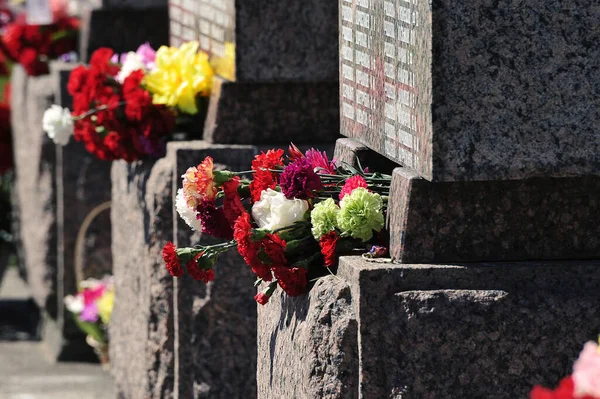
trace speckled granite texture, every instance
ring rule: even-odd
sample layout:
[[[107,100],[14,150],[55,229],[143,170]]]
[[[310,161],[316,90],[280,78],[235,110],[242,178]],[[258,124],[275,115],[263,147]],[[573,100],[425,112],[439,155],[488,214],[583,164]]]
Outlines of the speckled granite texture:
[[[170,33],[176,37],[176,41],[187,40],[199,40],[202,50],[221,56],[225,42],[234,42],[236,55],[235,59],[236,81],[261,83],[284,82],[305,82],[338,81],[337,5],[335,1],[305,0],[289,0],[284,2],[273,0],[252,1],[240,0],[199,0],[195,2],[187,2],[183,0],[170,1],[171,18],[175,29]]]
[[[94,51],[101,47],[110,47],[117,53],[135,51],[142,43],[149,42],[156,50],[162,45],[169,45],[169,29],[168,10],[165,3],[165,7],[158,7],[134,9],[127,8],[87,9],[82,10],[82,16],[79,54],[82,61],[87,62]]]
[[[597,311],[600,301],[595,293],[600,286],[599,262],[499,263],[476,263],[465,265],[397,265],[365,262],[361,257],[342,257],[337,278],[328,277],[318,281],[308,296],[291,299],[276,295],[268,305],[259,309],[259,359],[258,370],[259,398],[288,397],[318,398],[323,397],[404,398],[525,398],[534,384],[553,386],[568,373],[584,343],[597,338],[600,322]],[[323,373],[334,376],[351,390],[343,392],[339,384],[328,397],[318,390]],[[338,360],[323,364],[320,359],[332,354],[340,355]],[[356,327],[350,328],[343,320],[356,322]],[[343,337],[352,345],[339,345]],[[285,356],[272,356],[283,351]]]
[[[16,218],[19,234],[21,261],[25,266],[33,298],[39,307],[46,310],[53,319],[57,317],[56,275],[57,269],[55,164],[55,145],[42,130],[42,118],[44,111],[53,103],[55,86],[52,76],[28,77],[25,72],[19,65],[15,65],[11,79],[12,94],[11,99],[11,121],[13,132],[16,177],[14,188],[18,211]]]
[[[342,119],[342,133],[362,140],[375,150],[414,169],[423,178],[440,181],[471,180],[503,180],[535,177],[600,175],[600,142],[597,130],[600,111],[596,106],[600,72],[597,67],[600,51],[593,43],[600,41],[600,31],[590,28],[600,16],[600,8],[582,0],[565,3],[540,0],[505,4],[484,0],[457,3],[449,0],[418,1],[411,6],[400,0],[341,1],[340,6],[340,55],[342,108],[348,108]],[[368,79],[362,79],[353,72],[364,72]]]
[[[318,281],[308,295],[296,298],[289,297],[279,291],[275,293],[265,306],[258,305],[258,368],[257,372],[258,398],[262,399],[281,398],[310,398],[349,399],[358,398],[359,366],[357,334],[358,329],[357,318],[354,311],[349,283],[330,275]]]
[[[442,182],[432,183],[420,178],[405,168],[396,168],[393,175],[389,204],[390,247],[392,255],[404,263],[479,261],[577,259],[600,259],[600,226],[595,218],[590,216],[600,213],[600,176],[564,178],[543,178],[511,181],[479,182]]]
[[[337,93],[337,83],[291,83],[257,84],[233,83],[215,77],[204,133],[204,139],[212,143],[227,144],[256,144],[281,143],[291,139],[297,144],[308,144],[333,142],[339,135],[339,109]]]
[[[112,232],[113,270],[115,281],[115,305],[110,326],[110,346],[111,372],[115,380],[115,389],[118,398],[169,398],[174,392],[174,378],[173,280],[166,269],[162,257],[162,248],[165,242],[172,239],[173,223],[172,178],[172,164],[167,153],[167,157],[155,162],[147,161],[128,164],[123,161],[112,162],[112,206],[111,210]]]
[[[250,2],[243,0],[235,0],[236,24],[236,72],[238,81],[247,82],[300,81],[305,82],[338,81],[337,55],[338,51],[337,28],[336,24],[338,7],[335,1],[308,0],[291,0],[286,1],[268,0]]]
[[[255,294],[253,274],[235,249],[220,257],[215,267],[215,281],[206,285],[187,276],[175,280],[175,314],[176,386],[177,390],[175,398],[256,398],[256,307],[253,298]],[[246,170],[259,149],[253,146],[213,145],[203,141],[169,142],[169,151],[174,154],[176,167],[174,171],[173,192],[182,187],[180,177],[189,167],[197,165],[208,155],[212,156],[216,169]],[[178,246],[216,243],[213,239],[193,232],[173,209],[174,235]]]

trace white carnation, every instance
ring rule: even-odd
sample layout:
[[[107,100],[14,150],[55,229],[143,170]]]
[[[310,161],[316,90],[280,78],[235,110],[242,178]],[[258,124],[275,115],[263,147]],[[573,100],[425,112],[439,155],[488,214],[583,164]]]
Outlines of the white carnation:
[[[179,189],[177,192],[175,204],[177,212],[179,215],[186,223],[189,227],[196,231],[202,231],[202,226],[201,221],[196,218],[197,212],[194,210],[189,208],[184,197],[183,189]]]
[[[264,228],[270,230],[274,230],[292,225],[297,221],[303,220],[309,208],[308,202],[300,199],[295,199],[291,200],[286,198],[284,194],[271,189],[267,189],[262,191],[260,200],[253,205],[252,210],[252,216],[260,228]]]
[[[54,104],[44,112],[43,119],[43,129],[54,142],[54,143],[65,146],[74,132],[74,126],[69,109],[67,108],[62,108],[61,106]]]
[[[73,313],[78,314],[82,312],[84,308],[84,300],[82,295],[78,295],[72,296],[73,295],[69,295],[64,298],[64,301],[65,305],[69,311]]]
[[[121,68],[116,77],[116,80],[122,84],[128,76],[135,71],[140,69],[146,71],[146,67],[139,56],[134,52],[128,52],[125,57],[125,59]]]

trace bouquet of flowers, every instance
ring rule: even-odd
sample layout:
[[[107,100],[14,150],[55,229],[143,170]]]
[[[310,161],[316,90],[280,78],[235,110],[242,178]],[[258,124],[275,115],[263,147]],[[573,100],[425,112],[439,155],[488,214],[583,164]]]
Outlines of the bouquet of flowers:
[[[108,338],[107,329],[110,322],[114,301],[114,293],[113,280],[111,276],[106,276],[102,280],[92,279],[83,280],[80,284],[79,292],[73,296],[69,295],[64,298],[65,306],[72,314],[77,325],[83,332],[87,334],[87,343],[94,348],[100,359],[103,364],[108,364]]]
[[[206,53],[198,53],[198,42],[189,42],[177,48],[163,46],[156,52],[147,44],[140,46],[136,52],[117,55],[109,48],[100,48],[92,54],[89,67],[79,66],[70,73],[68,91],[73,97],[73,111],[53,104],[44,114],[43,123],[44,129],[54,142],[65,146],[73,134],[76,141],[83,142],[87,151],[104,160],[124,159],[129,162],[140,159],[163,156],[167,139],[173,132],[177,118],[186,115],[194,115],[199,112],[198,99],[210,95],[213,73]]]
[[[1,38],[0,43],[7,57],[21,64],[29,75],[35,76],[49,73],[48,65],[49,61],[70,53],[76,50],[79,27],[79,20],[65,15],[56,15],[55,21],[49,25],[30,25],[26,23],[24,15],[19,15],[14,22],[8,24],[5,28]]]
[[[574,364],[572,375],[563,379],[555,391],[538,386],[535,386],[530,395],[530,399],[600,399],[600,346],[594,342],[587,342],[584,347],[578,358]]]
[[[266,304],[278,285],[291,297],[305,294],[311,281],[335,271],[339,254],[370,251],[370,256],[382,256],[386,255],[384,227],[391,176],[369,172],[361,167],[355,168],[345,164],[337,166],[322,152],[312,149],[304,154],[292,144],[285,162],[283,149],[273,149],[254,158],[250,172],[215,171],[212,157],[207,157],[198,166],[189,168],[183,176],[183,188],[178,190],[176,198],[176,209],[181,218],[194,230],[225,240],[220,244],[187,248],[177,248],[170,242],[163,247],[163,257],[170,274],[177,277],[184,275],[183,264],[192,278],[207,283],[214,279],[213,268],[219,255],[235,247],[258,278],[255,285],[266,282],[265,289],[254,298],[259,304]]]

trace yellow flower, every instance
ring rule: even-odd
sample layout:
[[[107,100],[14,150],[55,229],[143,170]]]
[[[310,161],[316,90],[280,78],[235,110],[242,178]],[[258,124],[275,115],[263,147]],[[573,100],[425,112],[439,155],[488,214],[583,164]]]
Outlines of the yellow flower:
[[[100,318],[105,325],[108,325],[110,321],[114,304],[114,289],[106,290],[102,296],[97,302],[98,313]]]
[[[215,57],[212,61],[212,65],[214,66],[215,74],[220,76],[231,81],[235,80],[235,44],[231,42],[225,42],[225,51],[223,57]]]
[[[188,42],[178,48],[163,46],[158,49],[156,56],[156,68],[147,74],[144,80],[144,85],[153,95],[153,103],[176,107],[183,112],[193,115],[199,111],[196,105],[196,96],[209,96],[214,72],[208,61],[208,55],[203,52],[198,52],[199,42]]]

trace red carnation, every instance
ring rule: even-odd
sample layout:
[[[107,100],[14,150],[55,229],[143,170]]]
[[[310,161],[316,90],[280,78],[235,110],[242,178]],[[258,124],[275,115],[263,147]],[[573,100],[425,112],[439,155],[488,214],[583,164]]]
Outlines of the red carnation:
[[[20,53],[18,60],[28,74],[34,76],[48,73],[48,67],[47,63],[41,61],[38,53],[34,49],[30,48],[26,48]]]
[[[263,292],[259,292],[258,294],[254,296],[255,301],[260,304],[263,305],[267,304],[269,301],[270,297],[264,293]]]
[[[269,171],[283,165],[283,161],[284,149],[272,149],[267,151],[267,153],[262,152],[261,154],[255,156],[255,158],[252,162],[252,170],[256,171],[253,180],[249,186],[253,202],[259,201],[262,191],[268,188],[274,189],[277,184],[277,174]]]
[[[73,96],[75,95],[85,86],[87,77],[89,73],[87,68],[83,66],[78,66],[70,72],[67,87],[68,92]]]
[[[110,73],[114,71],[115,67],[111,67],[111,63],[110,60],[114,53],[113,49],[103,47],[99,48],[92,53],[89,63],[91,68],[96,70],[102,73],[108,73],[114,76],[118,71],[120,67],[116,66],[116,72]]]
[[[575,397],[574,392],[574,383],[573,378],[570,376],[565,378],[560,382],[558,387],[554,391],[550,389],[544,388],[540,386],[535,386],[530,394],[530,399],[599,399],[588,395]]]
[[[337,243],[340,237],[335,231],[330,231],[330,232],[322,236],[319,241],[319,244],[321,248],[321,252],[324,258],[324,265],[327,267],[331,267],[335,266],[337,262],[336,251]]]
[[[199,266],[197,260],[202,257],[203,253],[200,253],[194,257],[194,258],[187,262],[186,267],[188,272],[192,278],[198,281],[202,281],[206,284],[209,282],[214,280],[214,273],[213,269],[204,269]]]
[[[234,227],[234,238],[238,245],[238,251],[245,261],[252,269],[257,276],[265,281],[272,281],[272,276],[269,267],[259,260],[258,255],[260,248],[260,242],[255,242],[252,238],[252,227],[250,223],[250,215],[245,211],[236,221]]]
[[[176,247],[173,243],[169,241],[164,245],[162,252],[163,259],[170,274],[175,277],[180,277],[183,275],[184,271],[177,256],[176,251]]]
[[[139,121],[143,119],[145,108],[152,106],[152,99],[149,92],[141,88],[141,83],[144,77],[144,73],[142,70],[138,70],[131,73],[125,80],[123,84],[123,96],[126,102],[125,111],[127,118],[134,121]]]
[[[225,182],[222,186],[224,194],[223,204],[223,208],[225,215],[231,226],[232,226],[240,215],[245,212],[245,210],[242,204],[240,196],[237,190],[239,186],[240,182],[240,178],[236,175],[232,180]]]
[[[285,256],[286,241],[276,234],[268,234],[261,242],[262,247],[265,252],[272,262],[272,264],[279,265],[283,265],[287,264],[287,260]]]
[[[339,199],[342,200],[344,196],[351,193],[355,189],[361,187],[366,188],[368,187],[367,183],[363,177],[359,175],[355,175],[347,179],[339,195]]]
[[[277,266],[272,268],[274,274],[278,281],[279,286],[290,296],[299,296],[305,294],[308,283],[306,275],[307,275],[307,269],[296,267],[291,268],[283,266]]]
[[[277,178],[274,173],[263,170],[258,170],[254,175],[253,179],[249,186],[250,191],[252,199],[255,202],[259,201],[261,196],[261,192],[269,188],[274,189],[277,185]]]
[[[255,158],[252,162],[252,170],[269,169],[273,169],[277,166],[283,166],[283,160],[284,150],[282,149],[274,150],[276,149],[270,149],[266,153],[262,152],[261,154],[255,156]]]

